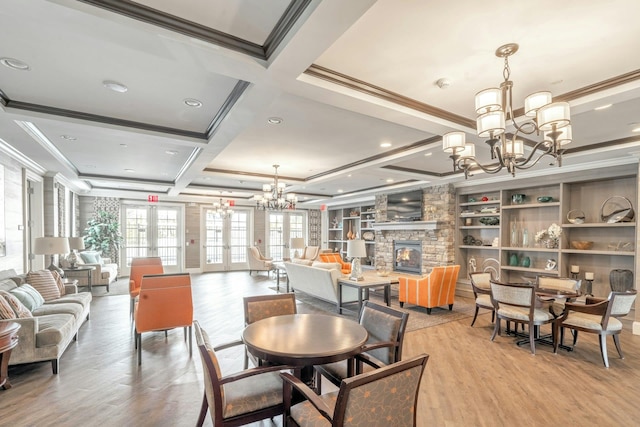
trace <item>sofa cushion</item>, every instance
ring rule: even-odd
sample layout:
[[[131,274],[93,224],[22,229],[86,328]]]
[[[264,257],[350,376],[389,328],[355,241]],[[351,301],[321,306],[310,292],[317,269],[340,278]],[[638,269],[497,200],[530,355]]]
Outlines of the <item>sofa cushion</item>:
[[[45,304],[73,303],[82,305],[84,307],[88,306],[92,300],[92,294],[88,292],[77,292],[79,293],[67,294],[58,299],[46,302]]]
[[[31,313],[21,302],[18,298],[11,293],[6,291],[0,290],[0,298],[6,301],[10,306],[14,314],[12,318],[26,318],[33,317]]]
[[[10,291],[10,293],[17,297],[24,306],[31,312],[39,307],[44,304],[44,299],[38,291],[28,284],[24,284]]]
[[[326,262],[314,261],[312,265],[312,267],[322,268],[325,269],[330,270],[334,269],[339,270],[341,269],[341,265],[338,263],[332,263]]]
[[[304,265],[311,266],[313,262],[312,260],[303,259],[299,258],[295,258],[291,260],[292,263]]]
[[[85,264],[102,264],[102,261],[100,253],[93,251],[84,251],[79,254]]]
[[[64,283],[62,277],[57,271],[53,271],[52,273],[56,282],[56,284],[60,292],[60,296],[61,296],[65,295],[66,291]]]
[[[59,298],[61,295],[55,279],[51,271],[49,270],[41,270],[37,271],[32,271],[27,274],[26,282],[38,291],[45,301],[47,301]]]
[[[0,319],[6,320],[8,319],[12,319],[16,318],[16,314],[13,309],[9,302],[4,296],[5,295],[0,295]]]
[[[66,303],[60,303],[44,304],[31,313],[35,316],[44,316],[52,314],[68,314],[73,315],[75,319],[80,319],[84,310],[83,306],[79,304],[70,302]]]
[[[36,347],[43,347],[56,345],[62,342],[67,337],[75,334],[75,326],[76,322],[74,316],[67,314],[53,314],[49,315],[38,317],[38,330],[36,334]]]
[[[9,278],[4,279],[0,280],[0,290],[9,291],[16,288],[18,286],[15,281]]]

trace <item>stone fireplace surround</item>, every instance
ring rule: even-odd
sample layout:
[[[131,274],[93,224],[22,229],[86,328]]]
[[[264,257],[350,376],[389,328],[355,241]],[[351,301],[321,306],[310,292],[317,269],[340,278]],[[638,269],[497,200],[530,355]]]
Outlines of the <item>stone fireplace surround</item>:
[[[455,263],[454,239],[455,233],[455,192],[452,184],[423,188],[423,221],[398,223],[394,222],[386,222],[386,195],[376,195],[375,254],[376,268],[393,269],[394,249],[393,240],[405,241],[416,240],[422,241],[422,274],[427,274],[433,266],[448,265]]]

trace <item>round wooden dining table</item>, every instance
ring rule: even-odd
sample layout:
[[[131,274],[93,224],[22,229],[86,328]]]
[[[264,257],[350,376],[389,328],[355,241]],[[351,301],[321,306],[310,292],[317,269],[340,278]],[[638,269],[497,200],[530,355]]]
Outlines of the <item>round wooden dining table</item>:
[[[313,373],[313,365],[319,365],[347,359],[361,352],[362,347],[368,339],[368,332],[363,326],[352,320],[336,316],[317,314],[296,314],[269,317],[248,325],[243,332],[242,338],[249,352],[258,358],[274,364],[280,364],[301,367],[301,372],[302,379],[308,382]]]

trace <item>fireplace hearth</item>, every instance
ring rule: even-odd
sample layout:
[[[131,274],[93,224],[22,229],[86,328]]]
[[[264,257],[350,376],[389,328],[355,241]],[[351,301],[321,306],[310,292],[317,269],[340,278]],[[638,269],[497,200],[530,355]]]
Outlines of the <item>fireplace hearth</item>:
[[[398,271],[418,274],[422,274],[422,242],[419,240],[410,240],[408,241],[394,241],[393,245],[394,249],[393,268],[394,271]]]

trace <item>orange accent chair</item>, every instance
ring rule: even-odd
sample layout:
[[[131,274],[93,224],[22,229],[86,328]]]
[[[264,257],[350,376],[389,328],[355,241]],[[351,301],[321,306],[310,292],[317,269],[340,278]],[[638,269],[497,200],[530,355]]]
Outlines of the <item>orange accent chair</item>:
[[[133,258],[131,262],[129,289],[131,301],[130,302],[130,316],[133,317],[135,302],[139,294],[141,281],[144,275],[164,274],[161,257],[141,257],[139,258]]]
[[[341,272],[344,274],[349,274],[351,271],[351,267],[350,263],[344,261],[339,253],[319,253],[319,257],[322,263],[339,263],[341,266]]]
[[[431,314],[432,308],[448,305],[451,312],[453,306],[456,286],[460,267],[459,265],[433,267],[435,268],[427,275],[423,277],[413,277],[399,276],[399,299],[400,307],[403,307],[405,303],[413,304],[427,308],[427,314]]]
[[[184,328],[185,340],[189,337],[189,351],[192,355],[192,336],[191,332],[193,320],[193,305],[190,273],[178,273],[176,274],[148,275],[143,276],[139,295],[134,314],[136,337],[136,345],[138,353],[138,366],[141,362],[142,332],[163,331],[180,327]]]

